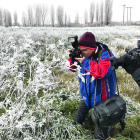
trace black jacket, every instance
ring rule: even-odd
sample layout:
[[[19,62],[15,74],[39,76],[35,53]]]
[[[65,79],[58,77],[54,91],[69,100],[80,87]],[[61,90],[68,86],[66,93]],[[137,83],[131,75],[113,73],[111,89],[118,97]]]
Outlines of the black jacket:
[[[140,68],[136,69],[135,71],[132,75],[133,79],[135,80],[139,87],[140,87]]]

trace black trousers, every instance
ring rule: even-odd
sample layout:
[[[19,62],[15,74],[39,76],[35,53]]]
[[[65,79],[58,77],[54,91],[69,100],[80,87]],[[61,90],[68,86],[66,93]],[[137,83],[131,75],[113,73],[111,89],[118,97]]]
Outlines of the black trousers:
[[[74,123],[77,123],[82,124],[84,122],[87,115],[89,111],[88,107],[87,106],[83,100],[81,100],[78,108],[77,111],[74,121]],[[94,136],[96,139],[105,140],[107,137],[108,127],[103,127],[105,128],[101,127],[97,127],[99,128],[95,127]]]
[[[74,121],[76,123],[82,124],[85,120],[86,117],[89,111],[88,107],[87,106],[84,101],[85,100],[81,100],[78,108],[77,111]]]

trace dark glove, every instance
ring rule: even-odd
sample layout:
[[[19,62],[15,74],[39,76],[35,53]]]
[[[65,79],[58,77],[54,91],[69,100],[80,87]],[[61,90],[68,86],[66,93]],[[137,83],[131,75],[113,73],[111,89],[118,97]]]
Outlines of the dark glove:
[[[115,69],[119,68],[118,67],[118,59],[115,57],[110,57],[111,62],[112,66],[114,66]]]

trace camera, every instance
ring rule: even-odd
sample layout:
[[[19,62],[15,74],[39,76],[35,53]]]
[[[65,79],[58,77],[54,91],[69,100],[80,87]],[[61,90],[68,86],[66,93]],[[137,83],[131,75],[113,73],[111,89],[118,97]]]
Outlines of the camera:
[[[127,54],[128,53],[131,57],[131,60],[135,62],[139,65],[140,65],[140,48],[133,48],[135,49],[128,50]]]
[[[118,58],[114,57],[111,57],[110,59],[113,67],[114,66],[117,70],[118,66],[120,66],[124,67],[130,65],[130,63],[137,63],[140,67],[140,35],[137,41],[137,48],[130,49],[126,48],[125,51],[126,52],[128,52],[126,54]]]
[[[125,52],[128,52],[126,54],[118,58],[114,57],[109,58],[111,59],[111,62],[112,64],[117,70],[118,66],[122,66],[123,67],[127,66],[131,63],[137,63],[140,67],[140,48],[134,48],[132,49],[125,49]]]
[[[70,50],[69,58],[70,57],[72,59],[76,58],[80,58],[83,57],[82,52],[79,48],[78,50],[79,43],[78,45],[78,36],[70,36],[72,37],[68,37],[68,42],[71,42],[73,49]]]

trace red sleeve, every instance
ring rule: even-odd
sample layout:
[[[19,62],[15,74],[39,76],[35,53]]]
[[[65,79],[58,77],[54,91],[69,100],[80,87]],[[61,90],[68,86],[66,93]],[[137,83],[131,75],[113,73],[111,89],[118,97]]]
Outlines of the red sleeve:
[[[90,60],[89,64],[90,62],[90,75],[94,76],[96,78],[102,78],[107,74],[109,73],[109,69],[111,64],[110,65],[110,60],[111,59],[107,58],[102,60],[100,59],[99,58],[99,63],[95,62],[96,61],[92,61]]]
[[[72,59],[70,58],[68,59],[69,65],[67,66],[70,71],[74,71],[78,68],[74,65],[73,66]]]

